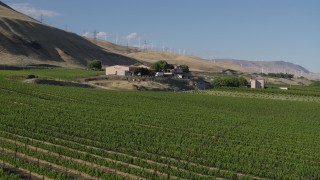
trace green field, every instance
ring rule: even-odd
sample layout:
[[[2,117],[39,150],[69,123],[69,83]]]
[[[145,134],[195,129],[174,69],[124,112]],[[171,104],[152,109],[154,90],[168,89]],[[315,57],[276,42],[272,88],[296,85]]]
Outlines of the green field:
[[[135,91],[111,91],[99,89],[88,89],[24,83],[7,78],[14,75],[23,76],[22,72],[0,71],[0,168],[4,163],[20,169],[34,177],[57,179],[137,179],[141,178],[152,179],[320,179],[320,103],[316,101],[305,101],[286,99],[264,98],[265,92],[238,89],[220,90],[229,93],[240,93],[232,96],[206,93],[143,92]],[[320,94],[316,89],[298,89],[293,91],[283,92],[268,92],[271,96],[302,96],[306,98],[318,98]],[[53,73],[54,70],[42,70],[35,74],[43,77],[70,80],[80,76],[72,70],[62,71]],[[0,169],[0,179],[13,175]],[[255,97],[245,97],[243,93],[255,94]]]
[[[75,80],[75,78],[87,77],[91,76],[104,75],[104,71],[94,71],[82,69],[32,69],[30,70],[0,70],[0,76],[5,77],[24,77],[28,75],[35,75],[39,77],[40,78],[50,79],[65,80]]]

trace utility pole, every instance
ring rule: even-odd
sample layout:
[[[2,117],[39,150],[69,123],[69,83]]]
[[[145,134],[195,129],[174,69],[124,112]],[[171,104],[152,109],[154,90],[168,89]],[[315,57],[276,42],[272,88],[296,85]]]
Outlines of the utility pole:
[[[147,46],[147,41],[145,40],[144,46],[144,50],[148,49]]]
[[[43,23],[43,14],[41,14],[40,17],[40,22]]]
[[[95,42],[97,38],[97,31],[95,29],[93,33],[94,39]]]
[[[138,38],[139,44],[139,49],[141,49],[141,37]]]

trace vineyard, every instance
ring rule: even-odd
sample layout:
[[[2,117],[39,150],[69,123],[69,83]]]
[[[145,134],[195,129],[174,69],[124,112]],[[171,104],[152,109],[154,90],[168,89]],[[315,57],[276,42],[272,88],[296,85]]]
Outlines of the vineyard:
[[[274,99],[248,97],[241,95],[231,97],[227,95],[218,95],[207,93],[142,92],[132,91],[114,91],[33,84],[28,84],[13,80],[9,76],[24,76],[23,72],[0,71],[0,179],[191,179],[320,179],[320,114],[318,101],[295,101],[288,99]],[[286,96],[305,96],[305,98],[318,98],[317,90],[297,90],[294,94],[275,92],[270,94]],[[47,75],[44,72],[38,73],[49,78],[72,79],[76,76],[72,70],[65,72]],[[225,90],[226,93],[247,93],[241,91]],[[257,95],[264,94],[255,91],[250,93]]]
[[[197,90],[191,91],[186,91],[182,93],[202,94],[218,96],[237,97],[251,98],[266,99],[280,100],[293,101],[315,102],[319,103],[320,101],[320,89],[316,88],[300,88],[296,87],[288,91],[271,89],[260,89],[238,88],[219,88],[211,90],[201,91]]]

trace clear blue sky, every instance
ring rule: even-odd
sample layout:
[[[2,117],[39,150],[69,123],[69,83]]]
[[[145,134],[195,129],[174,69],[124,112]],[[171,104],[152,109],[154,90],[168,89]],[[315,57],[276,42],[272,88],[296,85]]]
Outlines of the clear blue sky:
[[[87,32],[97,31],[108,35],[107,40],[115,42],[117,38],[119,43],[126,44],[129,37],[130,45],[138,45],[140,37],[141,45],[146,40],[148,44],[160,48],[165,47],[180,53],[185,49],[187,53],[191,53],[206,58],[228,58],[252,60],[281,60],[295,63],[301,65],[314,72],[320,72],[320,0],[89,0],[3,0],[3,2],[30,11],[31,15],[38,19],[37,12],[42,10],[44,22],[60,28],[75,32],[81,35]]]

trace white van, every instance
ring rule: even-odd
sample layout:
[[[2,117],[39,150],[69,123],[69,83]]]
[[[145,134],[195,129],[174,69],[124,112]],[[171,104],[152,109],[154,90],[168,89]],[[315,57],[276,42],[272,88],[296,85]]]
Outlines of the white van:
[[[164,73],[162,72],[156,72],[155,76],[158,77],[163,77],[164,75]]]

